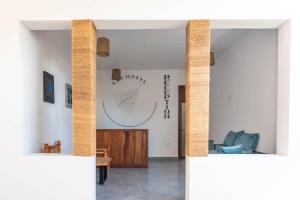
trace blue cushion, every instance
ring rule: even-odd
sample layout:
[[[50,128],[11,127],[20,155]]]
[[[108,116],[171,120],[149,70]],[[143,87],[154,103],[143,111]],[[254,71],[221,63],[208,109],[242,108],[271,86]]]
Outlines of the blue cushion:
[[[259,134],[258,133],[252,134],[246,133],[242,133],[244,134],[240,134],[236,140],[235,139],[234,145],[237,145],[242,144],[243,146],[243,151],[247,152],[254,151],[256,149],[258,142],[259,138]]]
[[[252,154],[253,152],[254,151],[249,149],[247,150],[242,150],[242,154]]]
[[[222,151],[227,154],[241,154],[242,152],[242,147],[243,145],[241,144],[239,145],[226,147],[222,147]]]
[[[223,152],[219,152],[216,150],[209,150],[209,154],[223,154]]]
[[[215,145],[215,149],[217,153],[223,153],[222,149],[223,145],[219,144],[215,144],[214,147]]]
[[[223,143],[224,146],[234,146],[235,142],[239,135],[244,133],[243,129],[242,131],[236,132],[230,131],[226,136]]]

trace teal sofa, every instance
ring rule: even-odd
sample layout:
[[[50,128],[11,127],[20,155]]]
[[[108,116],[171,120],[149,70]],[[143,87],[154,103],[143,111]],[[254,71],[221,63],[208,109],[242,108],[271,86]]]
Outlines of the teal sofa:
[[[230,154],[250,154],[255,153],[256,148],[259,140],[259,133],[246,133],[246,132],[242,130],[237,132],[231,131],[227,134],[224,140],[223,144],[214,144],[212,139],[209,142],[209,153],[216,154],[223,154],[221,153]]]

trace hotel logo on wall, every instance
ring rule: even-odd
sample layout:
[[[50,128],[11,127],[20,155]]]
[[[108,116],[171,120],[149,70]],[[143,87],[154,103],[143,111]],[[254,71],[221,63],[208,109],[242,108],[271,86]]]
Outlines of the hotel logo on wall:
[[[164,119],[170,119],[170,111],[169,107],[170,95],[170,75],[164,75],[164,100],[165,104],[164,113]]]
[[[151,119],[156,110],[157,102],[155,98],[149,91],[151,91],[151,84],[146,84],[147,82],[141,75],[133,74],[126,74],[118,81],[114,81],[110,89],[105,96],[105,98],[102,103],[103,109],[106,115],[110,121],[119,126],[126,127],[135,127],[143,125]]]

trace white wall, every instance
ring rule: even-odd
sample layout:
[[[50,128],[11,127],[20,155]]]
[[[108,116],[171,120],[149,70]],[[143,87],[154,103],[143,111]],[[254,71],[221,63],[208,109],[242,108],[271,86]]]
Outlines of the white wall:
[[[260,133],[260,137],[257,150],[266,153],[276,153],[277,95],[277,30],[249,30],[231,46],[223,51],[220,55],[216,55],[216,65],[211,67],[210,96],[210,139],[214,139],[216,143],[222,143],[227,133],[231,130],[237,131],[244,130],[249,133]]]
[[[21,69],[22,87],[21,93],[23,97],[23,100],[21,105],[22,111],[24,114],[21,122],[23,126],[22,139],[22,153],[27,154],[41,151],[41,141],[42,135],[41,131],[42,127],[41,120],[41,116],[42,108],[41,110],[42,94],[42,72],[40,62],[40,50],[41,48],[36,36],[33,32],[22,26],[20,28],[20,35],[21,57],[23,68]]]
[[[2,161],[0,167],[0,183],[1,187],[0,198],[12,200],[21,199],[26,195],[26,199],[38,200],[42,197],[37,194],[40,190],[44,199],[66,199],[66,193],[69,199],[77,200],[82,199],[95,199],[95,173],[86,173],[85,169],[94,169],[95,163],[90,162],[95,158],[71,157],[64,162],[43,157],[36,158],[35,162],[20,155],[21,149],[21,136],[25,130],[21,122],[25,113],[21,110],[24,97],[21,92],[22,84],[22,75],[21,70],[23,66],[19,52],[20,46],[20,31],[19,20],[48,20],[93,19],[169,20],[178,19],[230,19],[234,20],[249,19],[291,19],[291,52],[290,95],[289,104],[290,108],[289,119],[289,156],[282,160],[280,156],[273,157],[276,162],[272,162],[266,157],[261,157],[262,163],[256,159],[251,160],[251,169],[249,173],[244,174],[244,180],[249,180],[249,188],[261,181],[261,174],[273,172],[271,178],[262,179],[265,184],[260,188],[254,187],[257,195],[255,200],[270,199],[299,199],[298,189],[300,176],[299,172],[300,134],[300,92],[299,88],[300,82],[300,63],[299,59],[300,45],[300,15],[296,1],[276,1],[272,2],[259,0],[245,1],[236,0],[220,1],[213,0],[207,1],[194,1],[190,0],[177,2],[168,0],[164,1],[115,1],[72,1],[68,0],[62,1],[51,0],[39,1],[20,1],[12,0],[2,4],[0,15],[0,23],[1,27],[0,36],[1,41],[0,56],[0,89],[1,93],[0,114],[0,154]],[[210,191],[220,199],[234,200],[242,198],[246,200],[254,200],[250,195],[239,195],[229,198],[226,194],[236,183],[236,176],[231,176],[226,183],[214,185],[206,184],[216,175],[223,179],[226,170],[220,170],[221,166],[228,165],[233,171],[244,163],[242,159],[232,163],[232,156],[227,156],[223,159],[218,159],[214,161],[204,158],[193,158],[194,162],[188,162],[187,169],[187,182],[190,199],[196,200],[200,198],[209,199],[202,194]],[[74,179],[62,178],[66,173],[71,174]],[[280,170],[273,171],[274,166],[279,166]],[[283,182],[277,177],[286,177]],[[266,186],[273,189],[264,190]],[[218,166],[217,169],[210,166]],[[25,184],[21,184],[25,180]]]
[[[53,104],[47,103],[42,101],[42,93],[40,93],[40,99],[42,111],[40,118],[41,118],[41,133],[42,135],[41,142],[53,144],[58,138],[62,143],[62,153],[71,153],[72,149],[72,123],[71,119],[72,109],[65,107],[65,84],[72,84],[71,75],[71,31],[38,31],[36,34],[40,41],[41,49],[41,59],[39,64],[42,70],[48,72],[54,76],[55,94],[55,103]],[[40,79],[40,84],[42,87],[42,79]],[[39,92],[42,92],[42,88],[40,88]]]
[[[13,47],[7,48],[7,50],[0,49],[3,56],[0,60],[2,73],[0,73],[1,99],[0,126],[2,138],[0,148],[1,161],[0,174],[1,179],[0,184],[0,199],[44,199],[48,200],[55,199],[95,199],[96,195],[95,186],[96,182],[95,167],[95,157],[79,157],[63,154],[29,154],[39,150],[42,138],[41,131],[41,121],[45,119],[41,116],[42,110],[42,96],[40,96],[40,89],[42,73],[41,65],[49,58],[50,68],[58,60],[60,60],[59,64],[64,64],[58,54],[63,52],[55,48],[57,54],[50,51],[51,47],[44,50],[45,46],[41,46],[44,36],[39,38],[20,24],[14,24],[11,28],[15,30],[8,33],[3,41],[3,45],[11,44],[18,46],[18,50],[11,52]],[[62,47],[65,43],[63,35],[60,35],[57,42],[52,39],[53,45]],[[15,38],[17,42],[13,43],[10,38]],[[49,54],[43,56],[42,52],[46,52]],[[48,36],[49,41],[53,36]],[[48,56],[52,55],[51,60]],[[20,67],[15,68],[16,64]],[[0,34],[4,34],[3,30]]]
[[[22,165],[19,169],[17,166],[12,166],[10,170],[15,172],[15,176],[22,176],[24,179],[17,183],[15,181],[16,178],[12,177],[8,178],[5,183],[5,187],[18,189],[18,191],[5,192],[1,189],[1,199],[8,199],[6,200],[15,199],[43,199],[47,200],[60,199],[76,199],[81,200],[88,199],[95,200],[96,190],[96,168],[95,157],[84,157],[61,154],[34,154],[25,156],[20,159]],[[26,170],[26,171],[19,172],[16,170]],[[2,183],[0,187],[3,187]]]
[[[24,28],[21,37],[21,45],[22,63],[24,66],[23,70],[24,74],[22,77],[24,81],[22,92],[24,96],[23,108],[25,113],[23,122],[25,127],[23,135],[23,153],[41,152],[43,143],[47,143],[54,144],[55,140],[59,139],[62,143],[62,153],[71,153],[72,143],[71,114],[71,109],[65,107],[65,83],[71,84],[71,31],[29,31]],[[43,101],[43,71],[47,71],[54,76],[55,98],[55,104],[48,103]]]
[[[290,36],[290,21],[280,27],[278,31],[278,81],[277,88],[278,86],[277,99],[277,142],[277,153],[283,155],[288,155],[289,145],[289,109],[290,91],[289,87],[290,85],[289,81],[290,77]]]
[[[295,45],[292,41],[297,43],[300,41],[291,36],[300,34],[299,29],[295,27],[295,24],[289,22],[281,27],[278,36],[278,52],[285,52],[279,56],[280,63],[277,63],[281,65],[279,71],[278,78],[281,89],[278,90],[278,107],[282,115],[288,114],[288,118],[281,116],[277,118],[278,126],[281,127],[279,134],[281,139],[277,141],[280,149],[279,153],[287,156],[269,155],[210,155],[205,158],[187,158],[187,174],[189,174],[187,180],[189,199],[198,199],[199,197],[212,200],[223,199],[238,199],[242,198],[247,200],[268,199],[280,200],[285,199],[299,199],[300,195],[299,189],[300,185],[298,181],[300,164],[299,159],[299,146],[295,144],[299,143],[299,119],[299,105],[300,95],[298,91],[300,68],[293,65],[297,62],[297,58],[296,53],[299,49],[299,45]],[[291,55],[286,54],[290,45]],[[290,31],[289,26],[293,27]],[[291,66],[288,65],[291,60]],[[202,179],[206,181],[198,181]]]
[[[189,181],[189,187],[186,192],[189,193],[190,199],[196,200],[198,199],[217,200],[221,199],[232,200],[244,199],[245,200],[262,200],[266,199],[274,200],[295,199],[299,199],[300,194],[299,187],[300,185],[295,176],[299,177],[299,162],[296,161],[284,156],[270,155],[237,155],[230,155],[210,154],[208,157],[196,158],[191,157],[187,159],[187,163],[190,172]],[[203,181],[198,180],[203,178]]]
[[[97,70],[97,128],[142,128],[149,129],[148,137],[149,153],[150,157],[178,157],[178,85],[185,85],[185,70],[122,70],[122,76],[131,75],[137,75],[147,81],[146,83],[141,85],[134,109],[128,114],[118,107],[114,97],[113,96],[124,91],[136,88],[140,85],[140,81],[125,78],[118,83],[112,85],[111,74],[111,70]],[[165,107],[164,94],[164,75],[170,75],[170,99],[169,103],[170,119],[164,119],[164,111]],[[135,125],[147,119],[153,111],[155,103],[157,102],[157,108],[151,119],[144,124],[136,127],[125,127],[117,125],[110,120],[105,113],[103,107],[103,100],[105,103],[108,114],[110,114],[114,120],[124,125]]]

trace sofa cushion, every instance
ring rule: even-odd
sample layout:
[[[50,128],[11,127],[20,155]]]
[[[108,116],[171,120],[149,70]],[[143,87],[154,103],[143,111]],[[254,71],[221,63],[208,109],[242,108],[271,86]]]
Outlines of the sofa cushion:
[[[245,150],[242,150],[242,154],[253,154],[254,151],[249,149],[247,150],[243,149]]]
[[[223,153],[222,149],[223,145],[221,144],[216,144],[214,145],[216,152],[221,153]]]
[[[244,133],[243,129],[242,131],[237,132],[229,131],[229,132],[226,136],[223,143],[224,146],[234,146],[236,140],[240,134]]]
[[[228,154],[241,154],[242,152],[243,145],[242,144],[234,146],[222,147],[222,152]]]
[[[257,133],[252,134],[248,133],[243,133],[238,136],[234,143],[234,145],[237,145],[242,144],[243,146],[243,151],[247,152],[255,150],[257,146],[259,138],[259,134]]]

